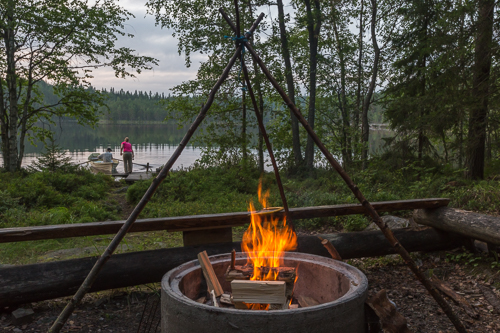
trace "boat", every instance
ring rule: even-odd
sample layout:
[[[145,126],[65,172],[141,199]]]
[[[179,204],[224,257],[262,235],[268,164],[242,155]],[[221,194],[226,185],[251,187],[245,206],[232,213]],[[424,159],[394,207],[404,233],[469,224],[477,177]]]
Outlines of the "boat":
[[[113,157],[113,162],[102,162],[104,161],[98,159],[99,153],[91,153],[88,158],[90,167],[90,169],[95,173],[99,173],[99,172],[107,174],[116,174],[117,172],[116,168],[119,164],[119,160],[114,158]]]

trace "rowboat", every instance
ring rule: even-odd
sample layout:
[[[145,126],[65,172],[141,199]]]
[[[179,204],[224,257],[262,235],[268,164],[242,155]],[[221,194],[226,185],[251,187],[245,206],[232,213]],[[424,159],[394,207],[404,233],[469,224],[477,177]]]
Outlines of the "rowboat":
[[[100,172],[103,173],[108,174],[112,174],[117,173],[116,167],[117,167],[119,163],[118,159],[112,158],[113,162],[102,162],[104,161],[98,159],[99,153],[92,153],[88,158],[90,167],[93,172],[96,173]]]

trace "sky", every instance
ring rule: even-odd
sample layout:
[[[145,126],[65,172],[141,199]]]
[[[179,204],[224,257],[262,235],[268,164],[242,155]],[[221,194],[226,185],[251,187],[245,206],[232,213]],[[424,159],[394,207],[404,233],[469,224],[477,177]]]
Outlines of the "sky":
[[[126,91],[148,91],[168,94],[170,89],[176,85],[188,80],[194,79],[200,62],[205,58],[201,55],[192,55],[192,66],[187,68],[184,63],[184,55],[179,55],[177,49],[177,40],[172,36],[172,32],[155,25],[155,20],[153,16],[146,14],[145,0],[122,0],[117,3],[135,15],[135,17],[128,20],[125,26],[125,32],[133,34],[135,38],[120,37],[116,46],[121,47],[129,47],[135,50],[137,55],[146,56],[150,56],[159,60],[159,65],[154,67],[149,71],[144,71],[135,78],[125,78],[127,79],[116,78],[113,71],[109,69],[98,69],[93,71],[94,77],[91,81],[92,85],[98,89],[106,88],[108,90],[113,87],[117,90],[122,89]]]

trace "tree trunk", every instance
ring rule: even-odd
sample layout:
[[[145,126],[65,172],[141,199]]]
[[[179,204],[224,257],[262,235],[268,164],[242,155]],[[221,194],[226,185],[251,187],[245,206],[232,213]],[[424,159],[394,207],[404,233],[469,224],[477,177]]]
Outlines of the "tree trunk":
[[[0,129],[1,151],[4,152],[9,152],[8,145],[8,121],[9,123],[7,111],[5,107],[4,91],[3,86],[4,81],[0,76]],[[9,163],[9,154],[3,153],[2,158],[3,156],[3,165],[6,167]]]
[[[283,4],[282,0],[277,0],[279,24],[282,53],[285,65],[285,73],[288,95],[293,103],[295,104],[295,90],[289,49],[285,22]],[[292,111],[290,111],[292,135],[292,150],[295,167],[299,167],[303,162],[303,160],[300,143],[299,128],[298,120]]]
[[[257,96],[259,100],[259,107],[261,109],[256,111],[260,113],[263,120],[264,118],[264,102],[261,81],[261,75],[256,63],[253,61],[253,66],[255,75]],[[258,137],[257,147],[258,161],[258,168],[261,173],[264,172],[264,141],[263,134],[259,128]],[[248,6],[250,17],[253,17],[253,12],[252,8],[251,1],[249,1]],[[254,45],[254,40],[251,38],[250,42],[253,47]]]
[[[313,0],[315,8],[313,12],[311,5],[311,0],[303,0],[306,6],[307,18],[307,28],[309,35],[309,99],[308,116],[307,120],[312,129],[314,129],[315,113],[316,90],[317,68],[317,60],[319,36],[321,25],[321,19],[320,4],[319,0]],[[308,135],[306,147],[305,156],[306,167],[310,170],[312,170],[314,166],[314,140]]]
[[[466,211],[459,209],[444,207],[433,209],[418,209],[413,212],[413,217],[415,222],[443,230],[456,233],[471,238],[480,240],[489,243],[500,245],[500,218],[498,217]]]
[[[376,38],[376,32],[377,10],[377,0],[371,0],[372,6],[371,34],[371,35],[374,52],[374,60],[373,64],[371,81],[363,104],[362,123],[362,142],[363,146],[362,155],[362,168],[364,171],[367,167],[368,156],[369,146],[369,130],[368,113],[371,101],[376,84],[380,54],[380,50]]]
[[[248,161],[247,150],[247,132],[246,134],[247,126],[247,122],[246,105],[246,101],[245,96],[246,98],[245,90],[243,90],[242,93],[242,153],[243,165],[246,166]]]
[[[491,48],[493,28],[493,16],[495,1],[491,0],[477,0],[478,10],[477,32],[475,46],[475,62],[472,95],[476,100],[470,110],[469,123],[469,129],[467,141],[466,164],[466,169],[465,176],[469,179],[484,179],[485,147],[488,107],[489,82],[491,63]]]
[[[364,0],[361,0],[361,4],[359,24],[360,25],[359,32],[359,37],[358,46],[359,50],[358,59],[357,83],[356,100],[356,109],[354,115],[354,120],[355,138],[354,138],[356,145],[359,141],[359,123],[360,113],[362,113],[361,96],[361,89],[363,78],[362,64],[363,52],[363,36],[364,28],[363,24],[364,4]],[[356,155],[358,156],[360,150],[356,149]]]
[[[333,19],[334,32],[336,41],[336,46],[339,57],[340,66],[341,72],[340,79],[341,83],[339,101],[342,118],[342,144],[343,166],[346,170],[351,164],[352,157],[351,144],[350,134],[351,130],[350,125],[349,113],[347,109],[346,88],[346,74],[344,53],[344,49],[339,37],[335,16]],[[332,12],[334,9],[332,7]]]
[[[10,306],[73,295],[95,263],[98,258],[83,258],[62,261],[9,267],[0,269],[0,307]],[[166,272],[196,257],[200,250],[200,246],[194,246],[127,253],[112,255],[91,287],[91,292],[150,283],[159,282]],[[329,240],[344,259],[378,256],[395,253],[394,249],[386,240],[380,231],[343,233],[324,235],[322,237]],[[427,228],[423,230],[397,229],[393,231],[407,251],[433,251],[450,250],[463,245],[464,238],[452,233],[444,233],[431,228]],[[327,257],[331,256],[316,236],[299,236],[297,251]],[[240,243],[227,243],[223,244],[204,245],[203,249],[210,255],[229,253],[233,249],[240,249]]]
[[[6,170],[12,172],[17,170],[18,161],[17,136],[17,128],[19,117],[19,113],[17,99],[17,78],[15,56],[15,52],[16,48],[15,43],[15,32],[11,27],[7,27],[5,30],[4,40],[7,63],[6,74],[6,81],[9,99],[8,104],[8,121],[6,138],[7,136],[7,149],[3,153],[8,156],[4,166]],[[7,21],[12,22],[14,21],[14,1],[8,1],[7,17]]]

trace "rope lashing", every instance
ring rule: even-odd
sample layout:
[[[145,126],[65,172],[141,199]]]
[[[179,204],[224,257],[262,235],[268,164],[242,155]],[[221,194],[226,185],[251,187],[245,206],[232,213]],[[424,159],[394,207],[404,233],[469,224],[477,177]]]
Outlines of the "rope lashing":
[[[245,45],[244,43],[248,41],[246,34],[252,35],[250,34],[252,33],[248,32],[247,33],[239,37],[235,36],[224,36],[225,39],[230,39],[233,41],[235,41],[236,45],[240,45],[241,47],[241,51],[240,60],[241,58],[240,64],[240,68],[238,74],[238,81],[240,81],[242,87],[241,88],[242,91],[247,91],[247,88],[241,76],[243,65],[243,58],[245,53],[246,53],[245,49]]]

